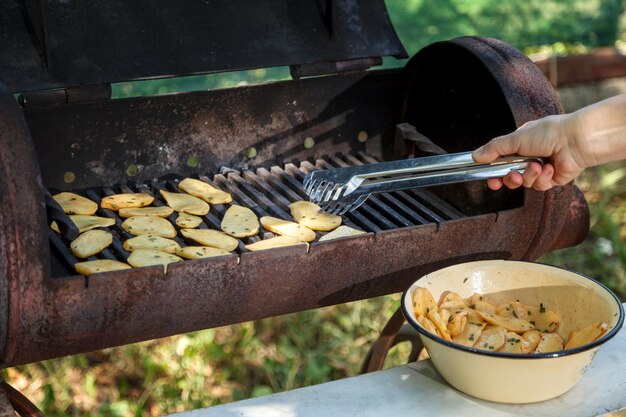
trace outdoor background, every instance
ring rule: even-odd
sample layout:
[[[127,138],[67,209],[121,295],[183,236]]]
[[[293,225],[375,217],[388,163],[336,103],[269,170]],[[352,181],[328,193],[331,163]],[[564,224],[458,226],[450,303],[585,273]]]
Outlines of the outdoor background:
[[[390,296],[214,329],[4,370],[1,376],[37,403],[47,416],[151,416],[198,408],[301,387],[356,375],[367,350],[398,304],[399,295]],[[464,35],[491,36],[507,41],[532,57],[590,52],[601,46],[621,46],[626,41],[624,3],[620,0],[508,0],[388,0],[387,4],[393,22],[408,52],[412,54],[429,43]],[[626,300],[626,165],[619,163],[588,170],[576,181],[590,203],[592,228],[588,239],[577,248],[559,251],[544,257],[540,261],[570,268],[601,280]],[[124,97],[226,87],[289,78],[288,68],[276,68],[215,75],[119,84],[114,86],[115,97]],[[570,111],[603,97],[626,91],[626,80],[611,80],[600,84],[559,90],[566,109]],[[393,352],[387,366],[403,363],[407,349],[401,347]],[[385,67],[403,65],[402,61],[388,59]]]

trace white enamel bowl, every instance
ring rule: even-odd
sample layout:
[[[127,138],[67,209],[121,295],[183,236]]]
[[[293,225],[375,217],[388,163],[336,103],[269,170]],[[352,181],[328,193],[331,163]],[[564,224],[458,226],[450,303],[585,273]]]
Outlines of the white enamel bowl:
[[[480,261],[455,265],[439,270],[422,277],[403,293],[402,308],[407,320],[417,331],[434,365],[446,381],[459,390],[475,397],[496,402],[515,403],[532,403],[553,398],[566,392],[576,384],[591,362],[599,347],[613,337],[621,329],[624,319],[624,310],[619,300],[608,288],[594,280],[577,273],[556,267],[531,262],[511,261]],[[610,329],[600,338],[589,344],[577,348],[554,353],[525,355],[483,351],[455,344],[430,333],[417,324],[412,305],[412,293],[417,286],[428,288],[436,301],[444,291],[453,291],[465,298],[475,293],[486,294],[495,302],[503,302],[513,299],[528,305],[542,305],[560,315],[561,323],[557,331],[565,340],[571,330],[576,330],[595,322],[607,322]]]

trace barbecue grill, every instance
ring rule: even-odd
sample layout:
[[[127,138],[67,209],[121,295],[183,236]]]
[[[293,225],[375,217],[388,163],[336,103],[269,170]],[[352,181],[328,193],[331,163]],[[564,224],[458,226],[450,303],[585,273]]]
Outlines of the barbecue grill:
[[[77,229],[50,196],[60,191],[72,191],[98,202],[105,196],[122,192],[145,192],[155,196],[154,205],[164,205],[158,190],[176,191],[179,179],[196,177],[232,194],[233,203],[251,208],[256,214],[290,219],[288,204],[307,198],[302,185],[305,174],[314,170],[366,164],[426,155],[416,138],[396,126],[407,123],[446,152],[468,151],[531,120],[562,111],[558,97],[543,74],[520,52],[499,40],[468,37],[432,44],[413,56],[403,68],[372,70],[385,56],[406,57],[382,2],[320,1],[294,4],[279,1],[223,2],[110,1],[106,2],[14,1],[0,3],[0,152],[2,163],[0,217],[0,363],[5,367],[403,291],[416,277],[457,262],[485,259],[535,259],[549,251],[579,243],[588,233],[588,209],[582,194],[571,184],[542,193],[531,190],[488,191],[483,181],[377,194],[356,210],[343,216],[344,223],[367,232],[355,237],[249,253],[243,245],[273,236],[266,230],[243,240],[231,255],[207,259],[83,276],[76,274],[69,244]],[[289,65],[291,80],[251,86],[124,99],[110,97],[113,82]],[[129,255],[121,245],[128,237],[116,212],[100,208],[97,215],[115,219],[113,244],[95,258],[125,260]],[[213,205],[200,227],[217,229],[227,205]],[[60,235],[49,228],[53,220],[60,226]]]

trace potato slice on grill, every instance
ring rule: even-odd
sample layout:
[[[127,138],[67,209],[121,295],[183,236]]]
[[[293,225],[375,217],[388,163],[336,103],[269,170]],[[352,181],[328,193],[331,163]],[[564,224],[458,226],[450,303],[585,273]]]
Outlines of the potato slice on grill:
[[[604,334],[608,329],[608,323],[598,322],[597,323],[593,323],[585,327],[579,331],[574,331],[570,332],[567,342],[564,349],[570,349],[578,347],[592,342]]]
[[[129,208],[123,208],[118,211],[119,216],[125,218],[136,216],[151,216],[160,217],[164,218],[170,216],[174,211],[171,207],[167,206],[159,206],[157,207],[151,207]]]
[[[181,228],[188,229],[192,229],[198,227],[202,222],[202,218],[194,215],[182,212],[184,213],[179,213],[176,219],[176,224]]]
[[[146,193],[123,193],[119,194],[116,194],[102,198],[100,205],[104,208],[116,211],[122,208],[134,208],[148,206],[154,201],[154,197]]]
[[[523,319],[518,319],[514,317],[502,317],[495,314],[481,312],[479,311],[480,316],[486,321],[491,324],[495,326],[500,326],[510,331],[518,333],[522,333],[526,331],[534,329],[534,325],[528,321]]]
[[[556,333],[544,333],[541,335],[541,339],[535,350],[535,353],[544,353],[555,352],[563,350],[563,341],[561,337]]]
[[[105,259],[100,259],[98,260],[88,261],[76,263],[74,266],[77,273],[88,276],[89,275],[97,273],[115,271],[127,269],[131,269],[131,266],[125,263],[113,260]]]
[[[182,190],[189,194],[197,197],[211,204],[224,204],[232,201],[232,196],[228,193],[218,189],[200,180],[190,178],[186,178],[179,183],[178,187]]]
[[[105,248],[112,244],[113,238],[110,232],[102,230],[90,230],[83,233],[70,243],[71,252],[78,258],[86,258],[101,252]]]
[[[174,240],[155,235],[145,234],[147,235],[142,235],[126,240],[123,244],[124,249],[130,252],[142,249],[149,249],[163,251],[169,253],[175,253],[180,250],[180,245]]]
[[[86,232],[86,231],[97,228],[113,226],[115,223],[115,219],[103,217],[86,215],[70,215],[69,217],[77,227],[80,233]],[[55,232],[60,233],[59,227],[56,222],[52,222],[50,226]]]
[[[252,236],[257,234],[259,230],[259,222],[255,213],[249,208],[236,205],[232,205],[225,213],[220,226],[223,231],[229,235],[239,238]]]
[[[180,232],[184,237],[192,240],[202,245],[222,249],[230,252],[235,250],[238,245],[238,240],[220,231],[209,229],[182,229]]]
[[[268,239],[261,240],[257,242],[250,244],[246,245],[245,248],[250,251],[257,251],[269,249],[274,248],[305,244],[308,246],[308,243],[302,241],[294,237],[290,236],[277,236],[272,238]]]
[[[302,241],[309,242],[313,241],[316,237],[316,233],[312,230],[302,225],[289,221],[270,216],[263,216],[260,220],[261,224],[268,230],[277,234],[281,235],[294,237]]]
[[[89,199],[74,193],[68,192],[62,192],[53,196],[54,199],[67,214],[92,215],[97,211],[98,207],[97,203]]]
[[[204,246],[188,246],[179,250],[177,253],[178,256],[188,259],[197,259],[228,255],[231,252],[221,249],[212,247]]]
[[[161,251],[146,249],[140,249],[132,252],[128,259],[129,264],[134,267],[140,267],[158,265],[163,265],[165,266],[171,263],[182,261],[183,259],[176,255]]]
[[[335,229],[341,225],[342,220],[341,216],[333,215],[323,212],[317,204],[305,201],[298,201],[289,205],[292,216],[296,222],[313,230],[326,231],[330,231]]]
[[[365,234],[366,232],[343,225],[328,233],[321,237],[318,241],[326,241],[330,240],[344,237],[360,235],[361,234]]]
[[[143,235],[155,235],[168,238],[176,237],[176,230],[169,221],[159,217],[149,216],[134,216],[127,219],[122,223],[122,227],[129,233],[136,236]]]
[[[166,201],[168,206],[174,209],[175,211],[187,213],[195,215],[206,215],[210,210],[209,204],[197,197],[184,193],[177,193],[160,190],[161,194]]]
[[[479,338],[474,345],[475,348],[483,350],[492,351],[496,351],[504,346],[506,337],[507,331],[504,327],[498,326],[486,326],[482,332]]]

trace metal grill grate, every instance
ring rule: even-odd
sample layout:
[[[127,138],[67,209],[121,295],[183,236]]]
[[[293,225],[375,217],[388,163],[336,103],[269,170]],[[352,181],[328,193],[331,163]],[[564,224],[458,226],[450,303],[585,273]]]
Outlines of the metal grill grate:
[[[268,215],[291,220],[289,206],[293,201],[308,200],[302,186],[304,175],[312,170],[359,165],[380,162],[374,158],[363,153],[352,155],[337,155],[311,162],[302,161],[299,167],[290,163],[282,167],[274,166],[269,169],[262,168],[242,171],[229,170],[223,174],[199,176],[195,177],[231,194],[234,202],[224,205],[210,205],[210,212],[202,218],[203,222],[199,227],[219,230],[222,217],[231,203],[250,208],[259,217]],[[369,232],[375,232],[432,223],[438,223],[467,216],[424,188],[412,190],[380,194],[372,197],[358,209],[343,216],[343,224]],[[115,194],[137,192],[148,193],[155,197],[154,206],[166,205],[159,193],[159,189],[180,192],[176,184],[184,178],[172,174],[166,178],[145,183],[130,183],[109,187],[91,188],[75,192],[100,204],[102,197]],[[121,227],[122,220],[115,211],[99,208],[96,215],[115,219],[116,223],[108,229],[113,235],[113,245],[87,260],[106,259],[126,261],[130,253],[123,249],[123,241],[133,237]],[[52,277],[74,275],[74,264],[78,262],[69,249],[70,240],[50,230],[50,241],[52,252]],[[245,245],[263,239],[271,238],[275,235],[261,227],[258,235],[241,239],[236,252],[246,252]],[[176,229],[181,229],[174,223],[178,214],[174,213],[168,218]],[[188,244],[178,235],[174,239],[181,247]]]

